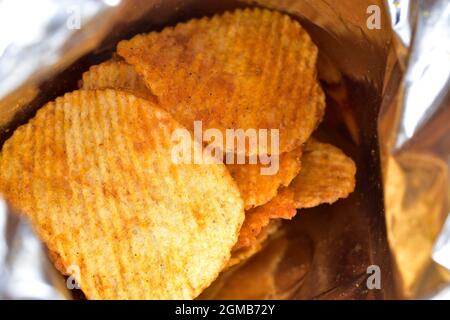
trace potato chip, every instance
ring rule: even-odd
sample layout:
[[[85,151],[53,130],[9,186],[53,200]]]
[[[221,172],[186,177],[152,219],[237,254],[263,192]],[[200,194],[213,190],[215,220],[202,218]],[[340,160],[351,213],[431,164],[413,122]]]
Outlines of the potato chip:
[[[338,148],[329,144],[322,143],[312,138],[305,144],[302,160],[302,169],[297,177],[293,180],[288,189],[294,193],[294,204],[296,208],[310,208],[325,203],[331,204],[341,198],[345,198],[355,189],[355,182],[356,166],[352,159],[348,157]]]
[[[319,142],[312,137],[305,145],[304,153],[302,159],[302,168],[299,174],[287,188],[281,188],[278,192],[277,196],[265,205],[257,207],[246,212],[244,222],[240,232],[238,241],[232,251],[234,251],[253,246],[259,235],[269,223],[273,219],[290,219],[294,217],[296,213],[296,209],[309,208],[325,203],[332,203],[336,201],[340,198],[345,198],[354,190],[356,169],[354,162],[339,149],[329,144]]]
[[[175,27],[167,28],[160,32],[138,35],[127,41],[122,41],[118,44],[117,52],[142,75],[147,85],[158,98],[162,108],[166,109],[183,125],[192,130],[195,119],[202,122],[204,129],[212,128],[220,130],[225,135],[226,128],[243,129],[278,129],[280,137],[279,150],[273,149],[270,143],[266,149],[255,143],[246,150],[246,155],[281,153],[291,151],[305,142],[317,126],[324,108],[324,96],[316,77],[316,67],[317,49],[307,33],[298,22],[279,12],[257,9],[245,9],[179,24]],[[236,146],[232,149],[226,151],[237,151]]]
[[[263,247],[267,239],[273,234],[278,231],[278,230],[281,225],[281,221],[279,220],[271,220],[266,227],[263,228],[256,237],[254,241],[248,246],[232,251],[232,255],[228,264],[226,268],[227,269],[249,259],[251,257],[260,251]]]
[[[128,91],[135,95],[135,96],[149,100],[153,102],[157,102],[156,96],[150,91],[141,77],[136,73],[135,68],[127,63],[121,57],[116,57],[112,59],[97,65],[92,66],[88,71],[83,73],[82,78],[79,85],[80,89],[90,90],[97,89],[104,89],[108,88]]]
[[[0,193],[29,218],[38,234],[48,247],[58,269],[64,274],[74,273],[87,299],[188,299],[195,297],[214,280],[229,260],[231,249],[235,243],[244,217],[243,203],[236,185],[224,165],[175,164],[171,160],[171,132],[182,127],[167,113],[145,100],[124,92],[108,89],[104,90],[83,90],[72,92],[45,105],[29,123],[17,129],[11,138],[6,142],[0,155]]]
[[[279,297],[276,275],[282,262],[286,257],[289,245],[289,239],[283,236],[273,238],[259,253],[243,264],[238,265],[225,272],[208,288],[201,294],[200,299],[228,300],[235,299],[273,299]]]
[[[269,223],[271,219],[276,219],[280,218],[287,219],[291,219],[296,213],[296,209],[294,205],[293,198],[294,194],[287,189],[285,189],[269,202],[262,206],[246,211],[244,222],[240,231],[238,240],[233,249],[233,252],[253,245],[262,231]]]
[[[261,168],[265,167],[259,163],[258,164],[226,165],[237,184],[244,202],[244,205],[246,210],[262,205],[266,203],[276,196],[279,188],[283,186],[288,186],[300,171],[301,163],[300,159],[302,154],[301,148],[298,148],[290,152],[284,153],[279,156],[278,173],[271,175],[261,175]]]

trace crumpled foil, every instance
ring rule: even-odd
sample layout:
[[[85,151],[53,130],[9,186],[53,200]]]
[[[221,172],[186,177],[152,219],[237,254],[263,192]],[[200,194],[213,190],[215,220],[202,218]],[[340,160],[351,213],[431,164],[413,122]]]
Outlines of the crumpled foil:
[[[28,223],[15,214],[9,211],[4,201],[0,200],[0,292],[0,299],[65,299],[70,298],[70,294],[65,289],[64,284],[64,280],[59,273],[55,270],[46,256],[45,249],[40,241],[35,237],[33,232]]]
[[[192,18],[245,6],[261,6],[282,11],[299,20],[319,47],[319,77],[327,94],[327,116],[318,131],[319,138],[337,144],[357,162],[357,189],[350,197],[335,204],[300,211],[293,221],[285,223],[281,231],[272,237],[261,252],[244,264],[224,273],[200,298],[223,299],[365,299],[410,298],[450,299],[450,221],[449,213],[450,97],[450,3],[445,0],[339,0],[232,0],[212,1],[190,0],[44,0],[38,1],[0,0],[0,30],[12,30],[8,35],[3,31],[0,40],[0,145],[18,125],[26,122],[40,106],[65,92],[75,89],[81,74],[91,65],[109,58],[118,40]],[[31,232],[27,222],[13,214],[0,202],[0,298],[62,299],[79,295],[67,290],[66,280],[56,273],[47,260],[45,251]],[[380,276],[378,285],[370,286],[371,275]],[[25,6],[31,16],[23,16]]]
[[[394,40],[398,61],[391,74],[387,74],[386,94],[389,90],[393,95],[386,95],[380,112],[379,129],[382,152],[386,215],[389,242],[393,251],[403,293],[408,297],[425,297],[433,294],[437,289],[447,293],[446,299],[450,297],[445,285],[450,279],[450,235],[449,194],[450,118],[450,3],[446,1],[413,1],[403,7],[395,1],[389,1],[388,9],[392,18]]]

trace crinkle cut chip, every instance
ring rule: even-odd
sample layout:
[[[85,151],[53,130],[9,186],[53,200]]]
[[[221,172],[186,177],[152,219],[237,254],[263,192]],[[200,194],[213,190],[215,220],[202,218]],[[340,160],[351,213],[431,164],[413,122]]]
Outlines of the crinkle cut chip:
[[[92,66],[88,71],[84,72],[79,84],[80,89],[88,90],[101,89],[108,89],[106,88],[128,91],[138,97],[146,99],[152,102],[157,102],[157,98],[146,85],[142,78],[135,70],[135,68],[127,63],[119,57],[116,57],[112,59],[97,65]]]
[[[250,247],[257,241],[259,235],[269,223],[273,219],[291,219],[296,213],[296,209],[309,208],[325,203],[331,204],[341,198],[345,198],[355,189],[355,181],[356,167],[352,159],[347,156],[338,148],[332,145],[320,142],[312,138],[305,144],[302,159],[302,169],[298,175],[287,188],[281,188],[276,197],[266,204],[247,211],[246,210],[245,220],[240,232],[239,238],[234,250]]]
[[[324,203],[331,204],[341,198],[345,198],[355,189],[355,184],[356,166],[352,159],[345,155],[345,153],[335,146],[325,143],[320,142],[312,138],[305,144],[302,160],[302,169],[299,174],[292,182],[288,188],[294,193],[294,204],[297,209],[314,207]]]
[[[194,121],[202,121],[204,129],[213,128],[221,130],[224,135],[227,128],[252,129],[278,129],[280,137],[279,150],[273,150],[270,144],[265,148],[259,148],[255,145],[245,151],[247,155],[281,153],[291,151],[300,146],[307,140],[320,121],[325,107],[324,103],[317,103],[325,98],[316,77],[317,48],[300,24],[286,15],[273,11],[257,9],[244,9],[208,18],[196,19],[167,28],[160,32],[138,35],[129,40],[121,41],[117,47],[118,54],[135,67],[153,93],[157,96],[162,107],[172,114],[182,124],[189,129],[193,128]],[[236,152],[235,148],[226,152]]]
[[[195,297],[214,280],[228,262],[244,217],[243,203],[238,188],[224,165],[175,164],[171,160],[171,132],[184,128],[169,114],[148,101],[125,92],[107,89],[103,90],[82,90],[69,93],[45,105],[29,123],[18,128],[13,135],[4,145],[0,155],[0,191],[11,204],[29,218],[41,239],[45,242],[58,269],[64,274],[69,274],[73,267],[79,268],[79,284],[88,299],[190,299]]]
[[[289,189],[285,189],[281,192],[278,195],[265,205],[246,211],[244,222],[240,231],[238,241],[232,251],[236,251],[245,247],[251,246],[257,239],[262,230],[269,225],[271,219],[290,219],[296,215],[296,209],[293,203],[293,194]]]
[[[246,210],[263,205],[268,202],[277,195],[279,187],[287,187],[300,171],[301,167],[301,161],[302,151],[300,147],[292,151],[282,154],[276,159],[272,156],[271,170],[278,169],[271,174],[264,175],[261,170],[264,168],[268,169],[268,165],[263,165],[259,163],[255,164],[240,164],[226,165],[237,184],[242,196]],[[279,163],[276,166],[275,162]]]

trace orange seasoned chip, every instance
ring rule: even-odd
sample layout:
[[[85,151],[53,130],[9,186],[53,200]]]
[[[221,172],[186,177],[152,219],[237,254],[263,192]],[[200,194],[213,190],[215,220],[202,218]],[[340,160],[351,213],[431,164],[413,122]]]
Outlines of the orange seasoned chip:
[[[257,9],[245,9],[179,24],[175,27],[167,28],[160,32],[138,35],[127,41],[122,41],[118,44],[117,51],[143,78],[147,85],[158,98],[162,108],[167,109],[180,123],[192,130],[195,120],[202,121],[204,129],[214,128],[220,130],[225,137],[225,130],[229,128],[240,129],[278,129],[280,138],[279,150],[273,149],[270,143],[266,148],[253,144],[246,151],[247,155],[276,154],[291,151],[300,146],[307,140],[320,121],[325,106],[324,95],[316,78],[316,68],[317,48],[308,35],[298,22],[279,12]],[[235,146],[229,148],[225,151],[237,151]]]
[[[37,233],[47,246],[59,270],[64,274],[75,274],[82,290],[89,299],[189,299],[195,297],[214,280],[228,262],[244,217],[243,202],[235,183],[224,165],[175,164],[172,160],[172,147],[171,132],[184,128],[167,113],[150,102],[125,92],[107,89],[103,90],[82,90],[69,93],[45,105],[29,123],[20,127],[4,145],[0,155],[0,193],[29,218]],[[193,144],[194,150],[201,147],[197,144]]]
[[[301,167],[301,163],[300,159],[302,154],[301,148],[298,148],[293,151],[281,154],[278,159],[278,171],[273,174],[267,175],[263,175],[261,171],[264,166],[259,163],[258,164],[226,165],[237,184],[244,202],[244,205],[246,210],[263,205],[275,197],[280,187],[289,185],[299,172]]]
[[[329,144],[319,142],[312,137],[304,147],[304,152],[302,158],[302,168],[299,174],[291,183],[288,188],[283,187],[279,190],[277,196],[265,205],[246,211],[244,223],[241,229],[238,241],[233,250],[239,250],[243,248],[251,247],[256,242],[259,235],[269,223],[273,219],[290,219],[296,215],[296,209],[309,208],[325,203],[332,203],[336,201],[340,198],[345,198],[354,190],[356,167],[353,161],[348,157],[339,149]]]
[[[278,230],[281,225],[281,221],[279,220],[271,220],[268,225],[263,228],[256,237],[255,240],[248,245],[237,250],[232,251],[232,255],[229,262],[228,261],[227,269],[240,263],[248,259],[260,251],[263,247],[267,239],[273,234],[278,231]]]
[[[279,288],[276,277],[280,264],[284,260],[289,248],[289,238],[282,236],[276,237],[271,241],[258,253],[255,256],[244,263],[237,265],[225,272],[208,288],[201,294],[200,299],[228,300],[233,299],[267,299],[282,298],[278,292]]]
[[[293,198],[294,194],[287,189],[285,189],[281,192],[278,195],[265,205],[246,211],[244,222],[240,231],[238,240],[233,249],[234,252],[243,248],[251,246],[256,240],[261,232],[269,223],[271,219],[277,219],[281,218],[286,219],[290,219],[296,215],[296,209],[293,203]]]
[[[288,189],[294,193],[294,204],[296,208],[310,208],[325,203],[331,204],[341,198],[345,198],[355,189],[355,182],[356,166],[352,159],[347,156],[338,148],[332,145],[320,142],[312,138],[305,144],[302,160],[302,169],[297,177],[293,180]]]
[[[132,92],[135,96],[155,102],[158,101],[156,97],[147,87],[142,78],[138,75],[133,66],[127,63],[119,57],[116,57],[112,59],[97,65],[92,66],[88,71],[83,73],[82,78],[79,85],[80,89],[90,90],[97,89],[107,89],[105,88],[117,89]]]

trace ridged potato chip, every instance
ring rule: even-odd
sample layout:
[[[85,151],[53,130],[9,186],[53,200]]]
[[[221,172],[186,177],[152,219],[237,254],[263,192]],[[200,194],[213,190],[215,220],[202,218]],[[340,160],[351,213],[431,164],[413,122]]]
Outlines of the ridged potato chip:
[[[294,204],[296,208],[311,208],[326,203],[330,204],[341,198],[345,198],[355,189],[355,184],[356,166],[352,159],[347,156],[338,148],[329,144],[320,142],[311,137],[305,145],[302,160],[302,169],[297,177],[293,180],[288,189],[294,193]]]
[[[293,203],[293,193],[286,189],[284,192],[280,192],[277,196],[263,206],[260,206],[245,212],[245,219],[239,234],[238,240],[232,251],[236,251],[246,247],[249,247],[253,245],[264,228],[268,226],[271,219],[277,219],[281,218],[286,219],[291,219],[296,213],[296,209]]]
[[[236,266],[225,272],[209,287],[201,294],[200,299],[224,300],[249,299],[267,299],[282,298],[278,293],[278,284],[275,277],[280,264],[286,257],[289,245],[289,239],[283,236],[273,238],[270,242],[257,254],[250,260]]]
[[[348,157],[338,148],[329,144],[322,143],[312,138],[304,145],[304,152],[302,158],[302,168],[298,174],[287,188],[281,188],[276,196],[268,203],[250,210],[246,211],[244,222],[240,232],[238,241],[234,247],[233,251],[253,246],[260,234],[272,219],[290,219],[296,215],[296,209],[310,208],[325,203],[332,203],[341,198],[345,198],[355,189],[355,181],[356,167],[352,159]]]
[[[260,206],[266,203],[276,196],[279,188],[283,186],[288,186],[297,175],[299,173],[301,166],[301,159],[302,152],[300,147],[290,152],[284,153],[279,156],[278,171],[272,175],[261,175],[261,168],[265,166],[259,163],[255,164],[242,164],[226,165],[231,175],[236,182],[244,202],[245,209],[248,210],[254,207]]]
[[[82,90],[69,93],[45,105],[29,123],[18,128],[13,135],[4,145],[0,155],[0,191],[11,204],[25,214],[49,249],[58,269],[65,275],[78,270],[79,285],[88,299],[189,299],[195,297],[214,280],[227,263],[244,217],[243,204],[239,191],[224,165],[174,164],[171,160],[171,133],[182,126],[167,113],[145,100],[124,92],[108,90]]]
[[[157,98],[147,87],[145,83],[135,70],[135,68],[127,63],[119,57],[117,57],[97,65],[92,66],[89,70],[83,73],[82,78],[79,84],[80,89],[88,90],[101,89],[108,89],[106,88],[128,91],[138,97],[146,99],[152,102],[157,102]]]
[[[226,128],[243,129],[278,129],[280,137],[279,150],[273,150],[270,144],[265,148],[256,144],[249,147],[246,151],[247,155],[281,153],[291,151],[300,146],[307,140],[320,121],[325,106],[324,95],[316,78],[317,48],[300,24],[286,15],[272,11],[257,9],[245,9],[179,24],[175,27],[167,28],[160,32],[138,35],[129,40],[120,42],[117,47],[118,54],[135,67],[153,93],[157,96],[162,107],[171,113],[178,121],[189,129],[193,128],[194,120],[202,121],[203,129],[214,128],[219,130],[225,135]],[[235,146],[231,151],[238,151]]]
[[[256,237],[255,239],[249,246],[243,247],[237,250],[232,251],[232,254],[227,266],[226,269],[230,268],[238,264],[243,261],[245,261],[260,251],[263,247],[267,239],[273,234],[278,231],[282,221],[278,220],[271,220],[268,225],[263,228]]]

